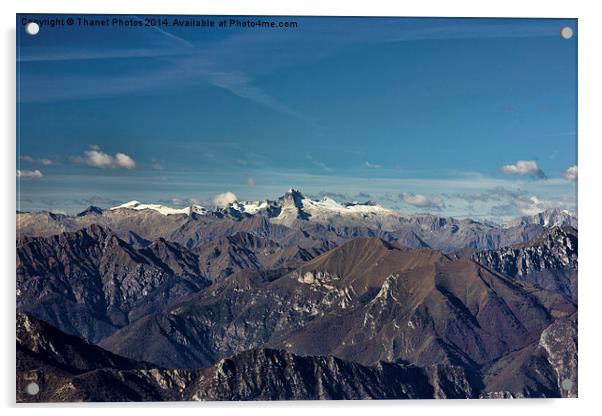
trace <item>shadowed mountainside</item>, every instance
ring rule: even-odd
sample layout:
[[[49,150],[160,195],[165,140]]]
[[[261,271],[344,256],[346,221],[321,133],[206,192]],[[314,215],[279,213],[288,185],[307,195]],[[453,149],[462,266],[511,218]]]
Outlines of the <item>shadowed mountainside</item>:
[[[380,363],[372,368],[331,357],[301,357],[284,351],[265,349],[250,351],[222,361],[207,369],[191,370],[154,368],[144,363],[138,363],[116,356],[75,337],[67,335],[50,326],[21,313],[17,318],[17,402],[24,402],[211,400],[286,400],[468,398],[475,395],[461,368],[442,365],[423,368],[407,365]],[[32,396],[25,392],[27,384],[33,382],[40,386],[40,394]],[[72,357],[77,358],[74,363],[64,360]]]

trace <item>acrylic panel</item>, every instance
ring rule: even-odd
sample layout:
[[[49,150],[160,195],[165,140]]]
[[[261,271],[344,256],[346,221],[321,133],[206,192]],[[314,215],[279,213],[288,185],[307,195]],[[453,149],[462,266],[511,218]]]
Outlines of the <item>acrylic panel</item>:
[[[22,15],[17,15],[17,85],[16,394],[18,402],[175,401],[546,398],[577,396],[577,19],[558,19],[245,16]]]

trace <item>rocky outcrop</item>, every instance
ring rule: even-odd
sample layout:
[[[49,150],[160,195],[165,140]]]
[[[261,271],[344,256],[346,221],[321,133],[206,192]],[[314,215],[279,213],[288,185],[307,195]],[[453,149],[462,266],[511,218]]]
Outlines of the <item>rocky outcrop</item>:
[[[578,243],[578,235],[577,230],[569,226],[553,228],[541,236],[527,243],[510,246],[493,251],[481,251],[473,254],[472,259],[489,268],[516,279],[534,284],[542,288],[559,292],[576,302],[577,298]]]

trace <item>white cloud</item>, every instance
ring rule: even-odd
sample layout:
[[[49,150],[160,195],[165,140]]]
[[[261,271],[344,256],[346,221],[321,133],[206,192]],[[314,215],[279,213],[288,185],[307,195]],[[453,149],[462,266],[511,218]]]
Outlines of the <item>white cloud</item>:
[[[116,153],[115,158],[115,162],[118,167],[121,167],[127,169],[133,169],[137,166],[136,165],[135,161],[129,156],[123,153]]]
[[[502,173],[512,175],[529,176],[535,179],[546,179],[546,175],[539,167],[536,161],[530,160],[520,160],[513,164],[504,165],[501,169]]]
[[[256,184],[254,178],[252,176],[248,175],[246,179],[247,185],[250,187],[254,187]]]
[[[419,194],[409,193],[400,193],[400,199],[405,203],[417,207],[424,208],[428,208],[438,210],[445,208],[445,203],[442,197],[431,197]]]
[[[43,177],[42,171],[38,170],[16,170],[16,175],[17,177],[26,178],[39,178]]]
[[[54,161],[44,158],[35,158],[29,155],[22,155],[21,154],[20,159],[21,160],[28,163],[36,164],[40,164],[44,166],[48,166],[54,164]]]
[[[237,197],[234,193],[230,192],[226,192],[219,194],[215,195],[212,199],[212,201],[216,206],[221,207],[225,207],[229,204],[234,202],[237,201]]]
[[[578,177],[578,167],[579,166],[575,165],[570,167],[564,172],[564,177],[566,180],[573,181],[577,181]]]
[[[102,151],[98,145],[90,145],[88,150],[84,151],[84,155],[74,157],[73,160],[77,163],[99,168],[116,168],[133,169],[136,167],[136,163],[129,155],[119,152],[112,156]]]

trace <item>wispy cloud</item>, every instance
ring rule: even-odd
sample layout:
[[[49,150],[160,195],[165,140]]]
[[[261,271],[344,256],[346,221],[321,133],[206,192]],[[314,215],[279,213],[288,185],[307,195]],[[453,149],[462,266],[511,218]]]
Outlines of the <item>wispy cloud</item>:
[[[532,160],[519,160],[514,164],[510,164],[502,166],[501,171],[505,174],[511,175],[528,176],[534,179],[546,179],[547,177],[543,171],[539,167],[536,161]]]
[[[471,203],[478,202],[501,201],[509,199],[513,199],[522,198],[528,195],[527,191],[519,189],[514,191],[503,186],[496,186],[496,187],[479,192],[457,193],[444,193],[443,196],[447,198],[461,199]]]
[[[312,155],[308,153],[305,157],[306,157],[307,160],[311,161],[312,164],[320,168],[328,171],[330,168],[324,163],[315,159]]]
[[[556,208],[573,208],[574,200],[554,199],[546,198],[521,189],[515,190],[508,189],[502,186],[498,186],[481,192],[444,194],[445,197],[451,200],[460,200],[466,202],[474,209],[473,204],[481,204],[480,212],[487,209],[492,217],[502,217],[506,218],[519,215],[534,215],[547,209]]]
[[[33,164],[39,164],[43,166],[47,166],[51,165],[55,163],[53,160],[45,158],[35,158],[29,155],[21,155],[20,158],[21,161]]]
[[[204,76],[210,84],[224,89],[239,97],[247,99],[274,111],[289,115],[309,122],[313,122],[307,116],[291,107],[268,93],[263,89],[255,85],[253,79],[247,74],[237,71],[204,70],[206,71],[197,71],[197,74]]]
[[[39,178],[43,177],[42,171],[38,170],[16,170],[16,176],[22,178]]]
[[[292,116],[310,123],[315,123],[312,119],[276,97],[257,85],[252,75],[239,69],[234,69],[224,61],[220,40],[212,44],[195,44],[162,29],[154,28],[149,33],[153,34],[152,39],[159,45],[155,48],[142,48],[138,47],[91,50],[73,46],[59,50],[45,50],[25,51],[19,59],[20,62],[41,61],[61,61],[107,59],[121,60],[128,59],[146,58],[155,60],[158,64],[151,66],[144,66],[142,71],[130,70],[100,74],[95,72],[88,74],[82,71],[76,73],[62,73],[53,75],[53,83],[47,83],[47,78],[28,73],[24,68],[21,75],[28,78],[28,85],[39,85],[39,88],[33,88],[22,91],[18,98],[23,101],[43,101],[66,100],[117,95],[150,89],[173,88],[175,83],[182,85],[198,85],[200,80],[276,112]],[[103,78],[105,82],[99,82],[99,78]],[[235,43],[232,48],[238,48]]]
[[[83,156],[75,156],[71,159],[76,163],[104,169],[109,168],[114,169],[118,168],[127,169],[134,169],[136,166],[136,162],[129,155],[119,152],[113,156],[104,152],[96,145],[90,145],[88,150],[84,151]]]

